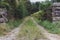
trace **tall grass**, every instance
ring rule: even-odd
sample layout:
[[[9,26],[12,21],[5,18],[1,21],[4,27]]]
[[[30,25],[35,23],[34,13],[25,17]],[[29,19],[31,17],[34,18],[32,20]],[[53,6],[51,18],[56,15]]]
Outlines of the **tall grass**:
[[[42,22],[41,20],[39,24],[41,25],[52,33],[59,34],[60,34],[60,22],[56,23],[52,23],[46,20]]]
[[[34,40],[45,39],[45,38],[42,34],[39,29],[33,22],[30,18],[22,27],[20,31],[18,36],[18,40]]]
[[[6,35],[8,31],[9,33],[10,29],[8,25],[4,23],[0,23],[0,36]]]
[[[49,31],[48,32],[55,34],[60,34],[60,22],[57,22],[53,23],[46,20],[44,21],[42,21],[34,17],[34,18],[38,24],[45,28],[47,28],[45,29]]]
[[[22,23],[23,19],[16,19],[18,20],[11,21],[11,20],[7,23],[10,27],[12,29],[17,27]]]
[[[23,19],[19,20],[21,19],[13,21],[9,21],[8,23],[0,23],[0,36],[1,36],[5,35],[13,29],[17,27],[22,23]]]

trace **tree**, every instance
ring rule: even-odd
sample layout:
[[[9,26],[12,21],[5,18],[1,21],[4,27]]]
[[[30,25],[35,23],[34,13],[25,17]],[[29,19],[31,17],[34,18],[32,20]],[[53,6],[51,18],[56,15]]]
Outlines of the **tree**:
[[[55,0],[58,2],[60,2],[60,0]]]
[[[51,3],[57,2],[57,0],[50,0],[53,2]]]
[[[31,12],[32,6],[30,0],[27,0],[25,4],[26,8],[28,12],[28,16],[29,15],[33,12]]]
[[[26,4],[26,0],[20,0],[19,5],[17,9],[18,13],[17,13],[14,15],[18,17],[22,18],[28,15],[28,11],[25,4]],[[17,15],[18,15],[19,16],[17,16]]]
[[[15,14],[17,13],[17,9],[19,5],[19,1],[21,0],[4,0],[4,2],[8,3],[10,7],[8,11],[9,14],[12,19],[15,18]]]
[[[46,1],[41,3],[40,4],[40,8],[41,10],[45,10],[50,7],[48,6],[51,6],[51,2],[50,1]]]
[[[60,2],[60,0],[50,0],[54,3],[55,2]]]
[[[8,9],[9,8],[9,4],[6,2],[3,1],[5,0],[0,0],[0,7],[4,7]]]

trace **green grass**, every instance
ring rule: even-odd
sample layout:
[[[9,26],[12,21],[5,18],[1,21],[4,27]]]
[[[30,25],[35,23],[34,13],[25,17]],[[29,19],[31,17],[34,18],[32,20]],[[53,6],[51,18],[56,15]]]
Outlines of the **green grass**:
[[[40,25],[44,26],[44,28],[45,28],[51,32],[52,33],[56,34],[60,34],[60,22],[56,23],[52,23],[48,21],[44,21],[38,24],[42,24]]]
[[[46,39],[45,36],[43,36],[39,29],[33,22],[30,18],[22,27],[19,33],[18,38],[20,40],[37,40],[42,39]]]
[[[11,21],[11,20],[7,23],[10,27],[12,29],[17,27],[22,23],[23,19],[16,19],[18,20]]]
[[[17,27],[22,23],[23,19],[20,20],[10,21],[7,23],[0,23],[0,36],[1,36],[5,35],[13,29]]]
[[[44,29],[45,27],[47,31],[48,29],[48,32],[55,34],[59,34],[60,36],[60,22],[52,23],[46,20],[44,21],[42,21],[34,17],[34,18],[38,23],[40,25],[44,27]]]

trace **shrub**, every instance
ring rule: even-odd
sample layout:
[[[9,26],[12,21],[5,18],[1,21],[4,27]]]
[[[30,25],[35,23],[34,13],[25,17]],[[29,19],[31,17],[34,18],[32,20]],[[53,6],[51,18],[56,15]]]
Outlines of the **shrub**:
[[[57,34],[60,34],[60,22],[56,23],[52,23],[46,20],[44,21],[40,21],[39,25],[40,24],[41,25],[49,31],[49,32]]]
[[[44,14],[45,14],[44,11],[39,11],[31,15],[34,17],[38,19],[42,19]]]
[[[0,28],[1,32],[0,30],[0,36],[4,36],[5,35],[13,29],[17,27],[21,24],[23,20],[21,19],[22,20],[16,19],[18,20],[12,21],[11,20],[7,23],[0,23]]]
[[[10,27],[12,29],[19,26],[22,22],[22,18],[21,20],[19,19],[12,21],[11,20],[7,23]]]

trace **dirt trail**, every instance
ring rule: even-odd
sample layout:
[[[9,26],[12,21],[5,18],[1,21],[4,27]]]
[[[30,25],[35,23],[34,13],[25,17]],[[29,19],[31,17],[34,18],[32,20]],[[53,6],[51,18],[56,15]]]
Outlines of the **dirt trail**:
[[[60,40],[60,36],[59,36],[55,34],[48,33],[42,26],[38,25],[38,23],[36,23],[36,22],[33,18],[32,16],[31,18],[33,21],[41,31],[42,34],[48,38],[46,39],[53,40]]]
[[[5,36],[4,37],[0,37],[0,40],[17,40],[16,37],[18,34],[18,33],[20,30],[22,26],[23,24],[24,26],[24,24],[28,19],[27,17],[22,24],[17,28],[16,28],[9,33]]]
[[[26,18],[24,22],[17,28],[13,30],[5,36],[4,37],[0,37],[0,40],[17,40],[16,37],[18,35],[18,31],[19,32],[21,28],[28,19],[30,17]],[[41,31],[42,34],[47,37],[48,40],[60,40],[60,36],[59,36],[55,34],[51,34],[46,31],[43,27],[37,24],[37,23],[33,18],[32,16],[31,18],[36,25]],[[40,40],[41,40],[41,39],[40,38]]]

